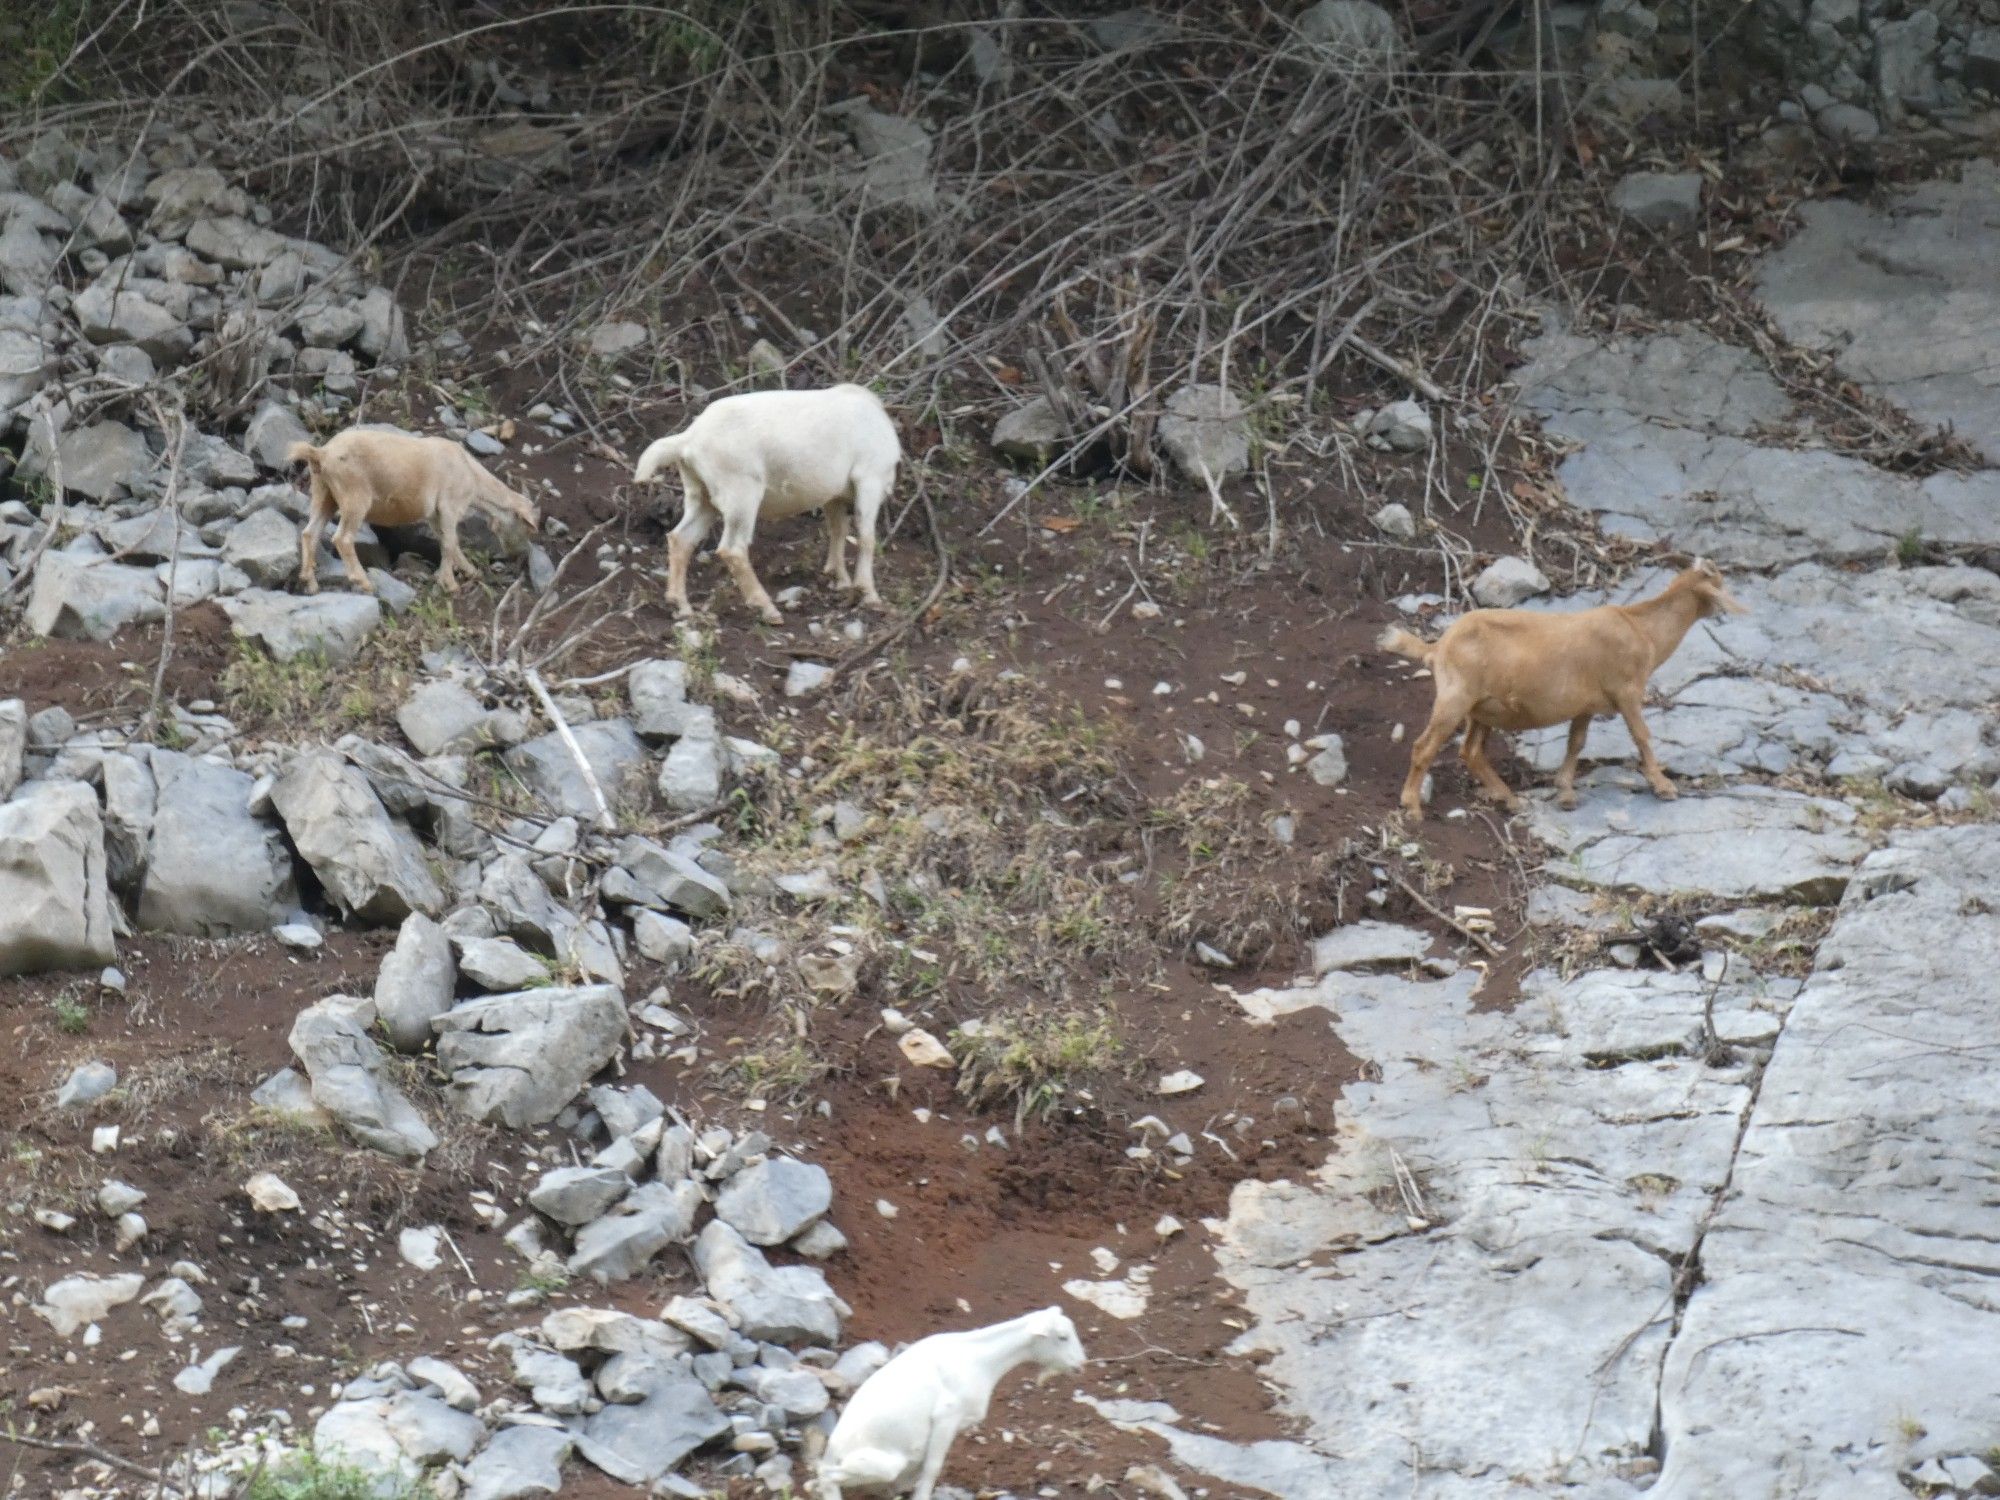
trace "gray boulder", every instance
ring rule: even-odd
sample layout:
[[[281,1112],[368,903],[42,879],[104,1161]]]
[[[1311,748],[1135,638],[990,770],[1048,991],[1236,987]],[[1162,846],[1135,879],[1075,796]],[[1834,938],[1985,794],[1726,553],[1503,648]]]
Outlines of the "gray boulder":
[[[553,732],[523,743],[506,752],[502,759],[523,785],[555,811],[587,822],[596,820],[596,805],[574,756],[559,734]],[[574,736],[608,803],[615,808],[631,799],[641,786],[646,756],[644,745],[628,720],[612,718],[573,726]]]
[[[0,229],[0,283],[8,292],[25,297],[41,296],[52,284],[58,256],[53,244],[43,236],[26,216],[9,215]]]
[[[288,1042],[311,1080],[312,1099],[360,1143],[401,1159],[420,1159],[437,1144],[437,1137],[412,1104],[391,1084],[381,1078],[382,1052],[367,1030],[374,1019],[372,1002],[337,995],[300,1011],[291,1030]]]
[[[723,780],[722,748],[716,736],[689,733],[676,740],[664,760],[657,782],[657,789],[670,808],[683,813],[714,806],[721,799]]]
[[[257,511],[230,528],[221,548],[222,560],[237,567],[259,588],[281,588],[297,576],[300,568],[300,528],[276,509],[266,508]]]
[[[161,367],[175,367],[192,351],[194,332],[174,312],[124,282],[123,272],[111,271],[76,295],[71,308],[86,337],[95,345],[126,344],[138,346]]]
[[[509,710],[489,710],[475,695],[455,682],[439,680],[422,684],[400,708],[396,719],[413,746],[424,756],[465,753],[494,745],[510,745],[521,741],[524,731],[519,715]]]
[[[406,1457],[424,1467],[469,1460],[486,1436],[486,1428],[477,1416],[456,1410],[438,1397],[414,1391],[403,1391],[390,1398],[385,1423]]]
[[[143,436],[119,421],[104,420],[64,430],[56,440],[53,458],[47,453],[46,424],[36,422],[22,463],[25,474],[47,474],[53,481],[59,468],[63,490],[101,503],[135,493],[144,487],[156,461]]]
[[[274,785],[271,799],[295,846],[338,907],[360,920],[380,923],[399,922],[413,911],[435,914],[444,898],[415,834],[391,818],[365,776],[337,756],[321,753],[298,757]]]
[[[406,1053],[420,1052],[433,1040],[433,1020],[452,1007],[456,974],[450,943],[442,927],[422,912],[411,912],[404,920],[394,947],[381,963],[374,990],[375,1006],[385,1034],[396,1049]]]
[[[614,875],[622,871],[626,878],[615,882],[607,875],[605,897],[629,905],[653,906],[679,911],[699,921],[727,914],[732,901],[727,885],[688,857],[635,834],[622,840],[617,847]]]
[[[1225,388],[1210,383],[1183,386],[1169,397],[1156,427],[1159,443],[1183,474],[1200,480],[1204,470],[1217,481],[1248,469],[1250,456],[1248,422],[1243,404]]]
[[[548,963],[523,949],[509,938],[478,938],[464,941],[459,945],[459,971],[479,987],[490,992],[513,992],[547,981],[550,971]]]
[[[153,570],[110,562],[102,558],[52,551],[38,563],[26,611],[27,624],[38,636],[106,641],[127,625],[157,622],[165,616],[164,593]]]
[[[823,1168],[785,1157],[775,1157],[746,1168],[731,1177],[717,1200],[717,1215],[755,1246],[774,1246],[786,1242],[818,1220],[831,1206],[832,1191],[830,1179]]]
[[[610,1404],[586,1420],[577,1438],[578,1453],[612,1477],[630,1485],[648,1484],[669,1473],[694,1450],[732,1430],[730,1421],[715,1405],[704,1385],[685,1366],[667,1366],[644,1399],[634,1404]]]
[[[688,703],[686,692],[686,667],[678,660],[662,659],[640,662],[627,676],[627,688],[633,712],[633,722],[639,734],[651,740],[670,739],[698,730],[704,718],[713,733],[713,713],[702,706]]]
[[[854,182],[871,196],[881,202],[925,210],[937,206],[937,194],[930,167],[935,144],[920,120],[877,110],[867,98],[858,96],[826,109],[844,123],[864,164]]]
[[[848,1311],[817,1269],[804,1266],[771,1267],[765,1257],[726,1222],[713,1219],[695,1240],[694,1260],[709,1294],[735,1313],[740,1333],[764,1342],[837,1344],[842,1320]]]
[[[1390,449],[1403,452],[1423,452],[1431,445],[1434,430],[1432,420],[1427,410],[1416,400],[1406,399],[1386,404],[1376,413],[1368,424],[1368,435]],[[1408,520],[1408,512],[1398,505],[1392,509],[1403,510],[1404,518],[1411,528],[1407,535],[1414,535],[1414,524]]]
[[[102,967],[114,957],[105,849],[97,799],[88,787],[76,782],[38,782],[27,785],[0,808],[0,976],[62,969]]]
[[[381,624],[381,605],[372,595],[339,593],[303,596],[253,589],[219,601],[238,637],[257,642],[277,660],[287,662],[311,652],[336,665],[351,662],[365,639]]]
[[[497,1121],[516,1128],[547,1123],[569,1103],[590,1077],[609,1062],[627,1033],[627,1020],[621,991],[610,985],[552,988],[493,996],[461,1005],[435,1019],[439,1064],[449,1076],[455,1107],[474,1120]]]
[[[463,1500],[528,1500],[533,1497],[558,1495],[562,1485],[562,1464],[575,1445],[575,1439],[564,1428],[536,1425],[517,1425],[503,1428],[466,1468]]]
[[[143,929],[209,937],[263,932],[284,921],[299,902],[292,860],[280,832],[248,811],[254,779],[241,771],[176,752],[156,749],[151,752],[152,810],[145,826],[144,872],[139,881],[136,916]],[[106,761],[107,815],[125,826],[137,821],[132,809],[144,810],[140,788],[112,802],[112,764]]]
[[[14,409],[30,399],[41,389],[55,363],[54,351],[36,335],[0,326],[0,424],[11,420]]]
[[[256,270],[273,262],[288,249],[286,237],[240,217],[203,217],[190,225],[184,237],[187,248],[206,259],[231,270]]]
[[[551,954],[563,954],[578,923],[577,916],[556,902],[545,883],[524,854],[508,853],[491,862],[480,881],[479,899],[493,915],[498,931]]]
[[[687,1240],[705,1199],[700,1186],[690,1179],[670,1186],[654,1181],[633,1189],[609,1212],[580,1229],[567,1267],[573,1276],[589,1276],[603,1284],[638,1274],[663,1247]]]
[[[354,304],[363,321],[355,343],[362,353],[379,363],[400,364],[408,360],[410,352],[403,314],[388,289],[378,286],[371,289]]]
[[[590,1166],[557,1167],[545,1173],[528,1193],[528,1203],[539,1212],[563,1224],[583,1225],[602,1216],[632,1190],[632,1183],[625,1173],[614,1168]]]
[[[492,1347],[508,1354],[511,1364],[511,1377],[515,1385],[528,1391],[535,1404],[544,1410],[557,1415],[572,1415],[580,1412],[592,1398],[589,1383],[574,1360],[516,1334],[504,1334],[493,1341]]]
[[[27,736],[28,718],[23,700],[16,698],[0,701],[0,803],[10,797],[22,779]]]
[[[264,401],[252,416],[243,438],[244,450],[267,470],[282,471],[289,467],[288,452],[295,443],[310,443],[311,435],[291,409],[278,401]]]

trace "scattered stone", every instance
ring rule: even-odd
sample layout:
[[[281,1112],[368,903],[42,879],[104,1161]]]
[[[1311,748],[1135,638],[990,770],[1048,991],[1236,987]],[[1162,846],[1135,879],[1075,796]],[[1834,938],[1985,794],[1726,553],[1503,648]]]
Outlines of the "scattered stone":
[[[25,616],[30,629],[37,635],[68,639],[106,641],[128,625],[158,622],[165,615],[164,592],[153,570],[65,552],[49,552],[37,564]]]
[[[298,574],[300,563],[300,535],[298,526],[274,508],[263,508],[231,527],[222,547],[222,560],[240,569],[259,588],[282,588]]]
[[[1204,1085],[1205,1079],[1200,1075],[1190,1070],[1177,1070],[1162,1077],[1156,1086],[1156,1091],[1163,1096],[1175,1096],[1196,1091]]]
[[[472,1412],[480,1405],[478,1389],[454,1364],[431,1356],[420,1356],[407,1362],[406,1371],[411,1379],[434,1390],[445,1403],[456,1411]]]
[[[524,786],[557,813],[594,824],[598,807],[571,751],[558,733],[552,732],[508,749],[502,759]],[[574,736],[607,801],[615,808],[627,802],[638,789],[646,761],[646,749],[630,723],[622,718],[573,725]]]
[[[79,1330],[101,1321],[111,1310],[137,1299],[145,1279],[134,1272],[109,1276],[78,1274],[64,1278],[49,1286],[33,1310],[51,1325],[58,1337],[67,1338]]]
[[[1054,408],[1045,397],[1035,396],[1021,406],[1006,413],[995,426],[991,441],[996,452],[1009,459],[1039,467],[1047,464],[1070,439]]]
[[[1382,506],[1369,517],[1372,524],[1384,534],[1403,540],[1413,540],[1417,533],[1416,523],[1408,508],[1396,502]]]
[[[503,1428],[467,1467],[462,1500],[526,1500],[530,1497],[558,1495],[562,1485],[562,1464],[575,1446],[575,1439],[563,1428],[534,1425],[517,1425]]]
[[[1502,557],[1483,570],[1471,585],[1472,596],[1478,605],[1485,608],[1502,609],[1513,608],[1531,597],[1547,592],[1551,585],[1546,576],[1529,561],[1514,557]]]
[[[1296,24],[1299,36],[1311,45],[1318,60],[1345,73],[1386,72],[1398,67],[1405,54],[1405,46],[1392,15],[1371,0],[1320,0],[1300,15]]]
[[[607,1474],[628,1484],[646,1484],[663,1476],[696,1449],[731,1430],[730,1420],[717,1408],[703,1384],[689,1372],[664,1367],[644,1399],[634,1404],[610,1404],[584,1422],[577,1439],[578,1452]]]
[[[648,343],[650,336],[644,324],[627,321],[612,321],[600,324],[587,335],[586,345],[590,354],[610,361],[639,349]]]
[[[1177,389],[1168,399],[1157,424],[1157,437],[1162,448],[1184,474],[1199,481],[1205,472],[1217,481],[1248,469],[1250,456],[1248,416],[1241,402],[1223,387],[1212,384],[1191,384]]]
[[[1382,921],[1364,920],[1340,926],[1312,943],[1312,969],[1316,976],[1336,970],[1405,966],[1423,959],[1431,945],[1430,935],[1420,929]]]
[[[1662,230],[1688,228],[1700,219],[1703,178],[1699,172],[1667,173],[1642,171],[1630,173],[1621,179],[1610,195],[1611,206],[1624,216],[1645,227]]]
[[[788,671],[784,686],[784,695],[790,698],[800,698],[809,696],[820,688],[832,675],[832,668],[826,664],[804,660],[794,661]]]
[[[74,1069],[57,1092],[56,1103],[58,1108],[66,1109],[93,1102],[107,1095],[118,1085],[117,1070],[111,1064],[100,1061],[90,1061]]]
[[[419,1270],[434,1270],[442,1263],[443,1230],[435,1226],[411,1226],[401,1229],[398,1238],[398,1255],[408,1264]]]
[[[1428,411],[1415,400],[1405,399],[1387,404],[1372,417],[1367,428],[1368,436],[1391,449],[1404,452],[1420,452],[1429,448],[1433,438],[1433,423]],[[1407,520],[1408,513],[1402,506],[1383,508],[1401,510]]]
[[[257,1209],[267,1213],[298,1211],[302,1203],[295,1191],[273,1172],[262,1172],[254,1175],[245,1182],[243,1190]]]
[[[955,1060],[947,1048],[932,1034],[920,1028],[911,1028],[898,1037],[898,1048],[915,1067],[948,1068],[955,1066]]]
[[[174,1387],[186,1395],[208,1395],[221,1368],[232,1362],[241,1350],[235,1346],[227,1346],[216,1350],[199,1363],[185,1367],[176,1374],[173,1380]]]
[[[551,973],[548,963],[507,938],[487,938],[464,942],[459,947],[458,971],[488,993],[503,993],[521,990],[546,981]]]
[[[1337,787],[1345,781],[1348,771],[1348,764],[1342,739],[1339,735],[1329,734],[1315,737],[1310,743],[1317,751],[1305,763],[1307,774],[1321,787]]]
[[[581,1228],[576,1237],[576,1247],[567,1267],[573,1276],[589,1276],[602,1283],[636,1276],[666,1245],[683,1241],[692,1233],[696,1215],[705,1201],[700,1186],[690,1179],[671,1185],[660,1182],[645,1183],[631,1190],[615,1209]]]

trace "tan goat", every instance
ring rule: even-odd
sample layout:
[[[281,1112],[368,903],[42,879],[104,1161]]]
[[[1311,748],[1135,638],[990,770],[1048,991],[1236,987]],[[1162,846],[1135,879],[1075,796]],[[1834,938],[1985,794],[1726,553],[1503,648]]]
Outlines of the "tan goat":
[[[456,567],[471,568],[459,546],[458,529],[468,511],[476,505],[493,514],[513,516],[535,531],[540,525],[539,513],[533,504],[495,479],[460,444],[445,438],[418,436],[387,428],[357,427],[341,432],[322,446],[295,443],[286,455],[291,462],[305,462],[312,475],[311,512],[300,541],[301,577],[306,593],[317,593],[316,565],[320,538],[330,518],[339,513],[333,544],[354,587],[374,593],[374,585],[360,565],[353,541],[361,525],[403,526],[428,521],[439,538],[442,557],[437,580],[448,593],[457,591]]]
[[[1592,716],[1616,712],[1623,718],[1639,751],[1642,770],[1658,797],[1673,798],[1678,792],[1658,764],[1641,711],[1650,675],[1673,654],[1696,621],[1722,612],[1743,613],[1714,564],[1698,559],[1655,597],[1630,605],[1607,605],[1567,614],[1509,610],[1474,610],[1455,621],[1435,644],[1392,626],[1377,640],[1380,647],[1431,667],[1436,694],[1430,720],[1415,742],[1400,802],[1413,820],[1422,818],[1421,787],[1431,763],[1455,731],[1465,725],[1461,758],[1489,795],[1512,810],[1519,802],[1486,757],[1485,742],[1491,730],[1518,731],[1569,722],[1567,751],[1556,777],[1561,807],[1575,807],[1574,779]]]

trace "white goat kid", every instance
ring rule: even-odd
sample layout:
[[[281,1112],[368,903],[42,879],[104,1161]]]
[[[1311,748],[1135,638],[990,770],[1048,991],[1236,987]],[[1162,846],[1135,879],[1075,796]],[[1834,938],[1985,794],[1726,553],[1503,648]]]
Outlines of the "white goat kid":
[[[876,395],[861,386],[845,384],[818,391],[763,391],[730,396],[710,404],[683,432],[654,441],[643,453],[635,469],[635,483],[653,480],[670,464],[677,467],[685,489],[681,519],[669,536],[669,604],[687,613],[686,574],[692,556],[718,517],[723,527],[716,553],[731,570],[744,599],[771,625],[783,620],[752,568],[747,553],[759,518],[781,519],[824,507],[828,534],[827,572],[842,591],[857,585],[863,604],[881,608],[873,576],[877,519],[902,457],[897,431]],[[858,560],[851,583],[844,548],[851,511],[858,538]]]
[[[1086,1357],[1070,1318],[1052,1306],[987,1328],[933,1335],[913,1343],[863,1383],[840,1416],[817,1470],[821,1500],[842,1500],[843,1488],[892,1495],[908,1492],[911,1500],[930,1500],[955,1437],[984,1420],[996,1385],[1012,1369],[1031,1362],[1048,1372],[1072,1373],[1082,1368]]]

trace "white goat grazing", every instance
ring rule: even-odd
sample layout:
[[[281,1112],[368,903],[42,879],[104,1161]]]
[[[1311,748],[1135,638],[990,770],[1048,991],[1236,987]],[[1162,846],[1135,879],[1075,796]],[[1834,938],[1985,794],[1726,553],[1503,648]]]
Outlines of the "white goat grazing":
[[[1047,1372],[1072,1373],[1082,1368],[1086,1358],[1073,1323],[1059,1308],[1050,1307],[987,1328],[931,1335],[907,1347],[862,1384],[839,1417],[817,1471],[821,1500],[842,1500],[843,1488],[894,1495],[908,1491],[911,1500],[930,1500],[954,1438],[984,1420],[997,1382],[1015,1367],[1033,1362]]]
[[[827,571],[841,590],[858,585],[863,604],[882,608],[873,577],[877,518],[902,456],[897,432],[877,396],[861,386],[844,384],[820,391],[768,391],[739,394],[711,403],[683,432],[652,442],[636,464],[635,483],[651,481],[670,464],[677,466],[684,486],[683,515],[669,536],[668,602],[683,614],[689,610],[685,580],[690,559],[718,517],[723,527],[716,554],[729,566],[746,601],[771,625],[783,619],[750,566],[748,551],[759,517],[779,519],[824,507],[828,536]],[[844,553],[850,510],[858,535],[858,557],[852,584]]]

